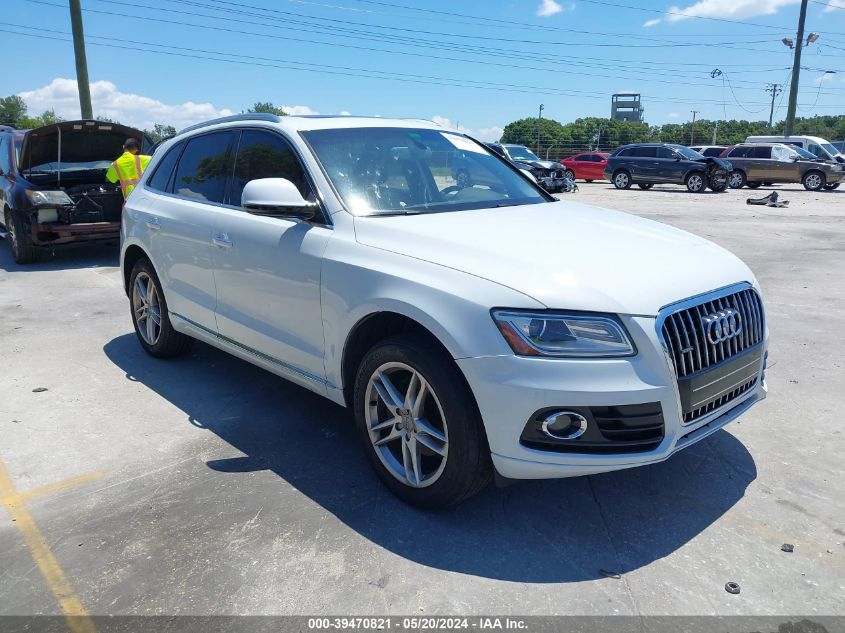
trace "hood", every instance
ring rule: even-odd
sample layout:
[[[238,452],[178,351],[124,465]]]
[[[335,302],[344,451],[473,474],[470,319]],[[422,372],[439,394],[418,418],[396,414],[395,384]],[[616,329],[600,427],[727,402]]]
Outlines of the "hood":
[[[676,301],[742,281],[753,282],[753,275],[746,265],[729,252],[704,239],[678,229],[632,215],[573,202],[564,201],[517,207],[399,216],[355,217],[356,239],[362,244],[448,267],[512,288],[551,308],[654,316],[661,307]]]
[[[134,138],[141,142],[144,151],[151,144],[142,131],[116,123],[87,120],[66,121],[26,131],[22,143],[19,164],[20,170],[25,173],[30,167],[56,162],[79,163],[105,160],[112,161],[123,153],[123,144],[129,138]]]
[[[514,161],[518,166],[524,165],[530,168],[549,170],[554,170],[561,169],[561,164],[557,162],[553,161],[520,159]]]

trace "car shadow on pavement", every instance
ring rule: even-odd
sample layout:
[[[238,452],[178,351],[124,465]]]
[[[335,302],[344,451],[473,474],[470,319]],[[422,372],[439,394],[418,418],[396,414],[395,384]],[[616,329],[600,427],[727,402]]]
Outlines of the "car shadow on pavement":
[[[16,264],[7,239],[0,239],[0,270],[11,272],[34,272],[104,267],[117,267],[119,263],[119,251],[116,243],[112,245],[97,244],[93,245],[77,245],[52,250],[43,250],[39,261],[31,264]]]
[[[206,462],[218,474],[270,471],[280,478],[262,502],[262,508],[276,499],[288,505],[279,509],[279,520],[296,521],[291,488],[303,494],[366,539],[395,554],[433,568],[499,580],[540,583],[584,581],[629,572],[673,553],[705,530],[742,498],[748,485],[756,478],[755,462],[744,446],[732,434],[721,431],[660,464],[608,474],[551,481],[522,482],[506,488],[491,487],[458,507],[440,512],[424,512],[397,501],[378,481],[360,448],[350,412],[323,398],[209,346],[200,343],[184,358],[167,361],[154,359],[142,352],[133,333],[113,339],[104,346],[105,355],[131,379],[142,384],[186,413],[186,422],[213,432],[232,447],[233,456]],[[247,495],[238,487],[237,500]],[[348,536],[337,546],[348,546]],[[321,547],[333,546],[321,539]]]

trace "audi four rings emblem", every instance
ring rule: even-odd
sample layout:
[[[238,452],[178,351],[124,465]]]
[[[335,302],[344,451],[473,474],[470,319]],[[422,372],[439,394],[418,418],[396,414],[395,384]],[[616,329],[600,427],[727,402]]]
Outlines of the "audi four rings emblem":
[[[710,343],[715,344],[723,343],[735,337],[741,333],[743,328],[741,316],[739,312],[732,308],[727,308],[708,315],[702,318],[702,322],[706,338]]]

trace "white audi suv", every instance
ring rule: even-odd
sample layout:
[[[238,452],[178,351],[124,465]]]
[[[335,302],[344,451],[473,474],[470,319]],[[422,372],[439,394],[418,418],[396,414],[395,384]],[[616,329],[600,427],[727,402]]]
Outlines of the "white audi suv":
[[[189,128],[159,147],[141,183],[127,199],[122,222],[121,266],[138,341],[149,354],[163,358],[183,353],[198,338],[352,409],[367,458],[387,487],[407,502],[428,508],[456,504],[485,487],[496,473],[508,479],[554,478],[597,473],[659,462],[721,428],[765,396],[767,328],[759,289],[751,270],[732,254],[699,236],[631,215],[553,198],[524,173],[471,138],[429,122],[375,118],[235,115]],[[453,161],[473,161],[473,179],[454,180]]]

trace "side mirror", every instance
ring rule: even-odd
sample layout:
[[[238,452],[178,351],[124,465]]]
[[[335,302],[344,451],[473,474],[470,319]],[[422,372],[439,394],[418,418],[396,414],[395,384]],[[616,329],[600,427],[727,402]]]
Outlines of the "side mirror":
[[[242,195],[242,206],[245,211],[255,215],[284,218],[296,218],[304,220],[308,220],[314,217],[317,211],[317,204],[304,199],[295,185],[289,180],[282,178],[265,178],[249,181],[244,188]]]

